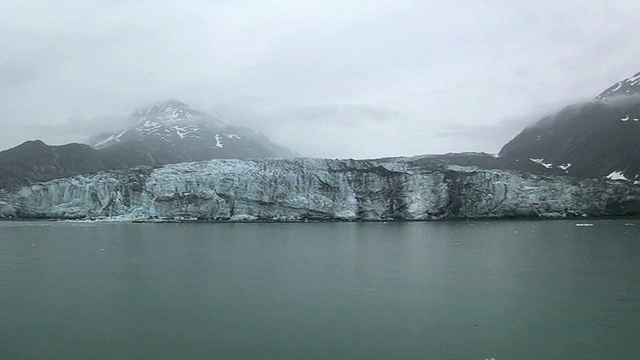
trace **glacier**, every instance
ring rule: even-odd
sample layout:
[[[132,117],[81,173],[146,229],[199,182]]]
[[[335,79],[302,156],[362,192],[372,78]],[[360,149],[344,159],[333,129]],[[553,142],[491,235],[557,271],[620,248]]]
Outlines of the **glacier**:
[[[629,183],[604,179],[580,179],[567,176],[542,176],[503,170],[491,170],[459,166],[422,166],[407,159],[383,160],[341,160],[298,158],[293,159],[237,160],[216,160],[168,165],[156,168],[140,167],[58,179],[0,193],[0,217],[12,219],[24,218],[130,220],[171,219],[188,219],[230,221],[254,220],[277,221],[325,220],[421,220],[526,217],[616,216],[640,214],[640,187]]]

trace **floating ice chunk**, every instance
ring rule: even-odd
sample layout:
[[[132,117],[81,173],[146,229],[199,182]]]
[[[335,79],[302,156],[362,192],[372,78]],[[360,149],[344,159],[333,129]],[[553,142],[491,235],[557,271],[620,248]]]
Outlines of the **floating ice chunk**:
[[[254,216],[255,215],[243,214],[238,214],[231,216],[230,220],[233,221],[253,221],[258,220],[258,217]]]

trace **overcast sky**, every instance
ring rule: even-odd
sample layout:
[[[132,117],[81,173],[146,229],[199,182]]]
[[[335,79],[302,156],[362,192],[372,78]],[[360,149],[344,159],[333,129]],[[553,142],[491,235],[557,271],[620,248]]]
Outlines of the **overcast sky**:
[[[640,3],[636,0],[521,0],[467,0],[453,1],[403,0],[385,1],[333,0],[173,1],[167,0],[55,1],[3,0],[0,15],[0,150],[30,139],[41,139],[50,144],[81,142],[93,133],[121,125],[118,119],[138,108],[172,97],[231,122],[249,126],[306,156],[355,158],[467,151],[495,151],[533,120],[566,104],[596,96],[612,84],[640,71],[640,47],[634,34],[640,21]]]

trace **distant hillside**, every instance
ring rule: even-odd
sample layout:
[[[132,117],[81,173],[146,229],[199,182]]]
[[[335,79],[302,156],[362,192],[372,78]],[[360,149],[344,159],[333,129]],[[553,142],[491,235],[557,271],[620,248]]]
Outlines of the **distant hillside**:
[[[71,144],[60,146],[50,146],[38,140],[26,142],[14,148],[0,152],[0,189],[6,189],[21,185],[79,174],[98,172],[106,168],[104,160],[100,153],[87,145],[79,144]]]

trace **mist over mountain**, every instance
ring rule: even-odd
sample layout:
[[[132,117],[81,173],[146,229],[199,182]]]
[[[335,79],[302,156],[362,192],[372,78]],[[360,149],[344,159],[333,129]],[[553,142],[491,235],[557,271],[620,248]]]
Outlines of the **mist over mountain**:
[[[156,148],[157,150],[174,154],[180,161],[169,161],[173,162],[206,160],[216,158],[258,158],[281,157],[286,158],[299,156],[296,153],[272,142],[262,134],[244,127],[229,125],[215,117],[204,112],[192,108],[179,100],[168,100],[146,108],[135,111],[128,119],[131,126],[116,132],[98,134],[89,139],[87,143],[97,149],[105,149],[118,146],[132,141],[143,143]]]
[[[499,155],[517,167],[530,167],[533,162],[540,169],[565,173],[576,176],[591,177],[607,177],[618,179],[637,180],[640,175],[640,72],[613,85],[590,101],[571,105],[558,112],[545,117],[523,131],[503,147]]]
[[[0,63],[0,128],[0,151],[37,138],[49,144],[79,143],[96,134],[89,127],[98,127],[100,133],[122,130],[132,109],[164,99],[179,99],[230,124],[246,126],[308,157],[360,158],[474,151],[496,152],[519,131],[517,118],[562,104],[592,97],[624,75],[636,71],[640,49],[628,32],[637,22],[639,5],[629,0],[589,1],[588,11],[577,1],[493,2],[466,0],[460,3],[430,3],[415,0],[362,2],[310,1],[287,7],[279,0],[265,0],[255,4],[246,1],[138,2],[107,1],[91,3],[68,0],[53,2],[7,0],[3,2]],[[214,110],[227,106],[258,114],[240,121]]]
[[[177,100],[168,100],[146,108],[135,111],[128,119],[130,126],[113,133],[97,134],[87,141],[91,146],[77,143],[58,146],[50,146],[39,140],[28,141],[14,148],[0,152],[0,189],[9,189],[28,184],[77,175],[115,169],[123,169],[136,166],[150,166],[155,167],[166,164],[215,159],[235,159],[290,158],[298,156],[295,152],[272,142],[262,134],[244,127],[229,125],[210,115],[192,108]]]
[[[274,143],[260,133],[245,127],[227,124],[218,118],[177,100],[168,100],[133,112],[126,121],[128,125],[116,131],[94,135],[88,142],[92,147],[75,144],[60,146],[49,146],[40,141],[32,141],[0,153],[0,186],[7,188],[63,177],[142,165],[155,167],[167,164],[215,159],[232,159],[289,158],[299,156],[296,152]],[[476,152],[384,158],[380,161],[407,161],[420,166],[435,167],[459,166],[489,169],[513,170],[540,174],[600,178],[638,182],[640,175],[640,72],[614,84],[589,101],[574,104],[544,117],[522,131],[504,146],[498,155]],[[365,108],[357,106],[342,106],[331,108],[302,107],[296,110],[300,115],[312,119],[336,118],[330,134],[316,133],[317,136],[333,136],[340,139],[341,128],[350,124],[341,122],[344,115],[359,123],[364,115],[374,128],[390,118],[395,118],[399,114],[380,108]],[[467,129],[472,132],[492,132],[491,127]],[[225,115],[237,116],[238,112],[228,111]],[[398,127],[408,123],[397,122]]]

